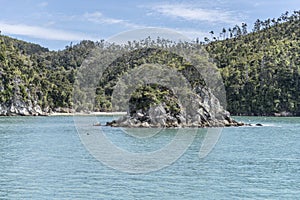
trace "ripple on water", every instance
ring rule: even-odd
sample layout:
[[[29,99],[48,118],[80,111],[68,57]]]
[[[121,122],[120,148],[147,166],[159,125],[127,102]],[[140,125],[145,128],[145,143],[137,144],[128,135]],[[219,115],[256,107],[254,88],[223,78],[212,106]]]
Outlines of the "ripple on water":
[[[300,136],[300,118],[268,118],[240,117],[240,121],[250,121],[254,123],[263,123],[263,127],[251,128],[247,127],[233,128],[224,128],[219,141],[212,152],[205,159],[199,159],[198,154],[204,135],[199,133],[192,144],[183,156],[170,166],[161,170],[145,174],[129,174],[112,169],[93,158],[81,143],[73,123],[72,117],[24,117],[8,118],[0,117],[0,199],[184,199],[295,199],[299,198],[300,162],[299,146]],[[172,135],[157,135],[153,138],[136,138],[120,132],[114,134],[114,129],[111,129],[110,138],[128,150],[139,151],[155,150],[165,144]],[[107,121],[108,117],[98,117],[101,123]]]

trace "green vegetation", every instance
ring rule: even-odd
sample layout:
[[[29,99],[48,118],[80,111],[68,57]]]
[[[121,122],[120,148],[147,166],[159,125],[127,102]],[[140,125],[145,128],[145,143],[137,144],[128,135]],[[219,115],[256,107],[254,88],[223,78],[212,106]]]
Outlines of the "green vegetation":
[[[85,56],[88,54],[87,47],[93,48],[93,42],[88,42],[84,41],[78,45],[66,48],[64,51],[52,52],[38,45],[24,42],[4,36],[0,36],[0,105],[4,105],[9,106],[17,102],[29,106],[39,105],[46,113],[60,107],[67,108],[71,108],[72,104],[72,96],[73,84],[75,80],[75,74],[76,68],[80,66]]]
[[[230,39],[225,39],[208,43],[206,47],[207,51],[211,54],[221,71],[225,84],[227,95],[228,110],[235,115],[271,115],[275,113],[288,112],[294,115],[300,115],[300,27],[300,12],[298,11],[288,17],[288,12],[283,14],[279,19],[268,19],[264,21],[256,20],[253,33],[245,34],[246,31],[242,32],[240,28],[236,26],[230,30]],[[227,31],[221,31],[224,35]]]
[[[128,70],[145,63],[151,63],[170,66],[179,71],[188,79],[193,87],[198,84],[205,85],[204,81],[199,74],[193,67],[192,62],[184,60],[178,53],[170,53],[178,44],[188,48],[193,48],[197,46],[203,46],[217,65],[224,80],[227,98],[227,109],[234,115],[273,115],[277,113],[285,112],[300,116],[300,11],[295,11],[291,16],[288,12],[283,14],[278,19],[256,20],[253,31],[248,33],[246,24],[227,29],[223,28],[219,34],[211,32],[211,38],[205,38],[205,43],[185,43],[175,44],[169,41],[161,39],[154,41],[149,38],[143,41],[130,43],[122,47],[117,45],[106,46],[104,42],[83,41],[75,46],[71,44],[61,51],[50,51],[46,48],[33,44],[0,35],[0,110],[3,105],[9,106],[15,102],[22,102],[28,106],[33,105],[38,105],[46,112],[60,108],[73,108],[74,102],[73,93],[82,97],[76,99],[80,102],[75,109],[79,110],[93,110],[108,111],[112,109],[111,95],[118,81]],[[81,65],[95,48],[99,49],[101,59],[115,51],[122,52],[122,49],[126,49],[125,53],[118,56],[113,62],[109,63],[100,80],[89,80],[94,82],[96,95],[93,102],[87,102],[88,97],[82,93],[81,87],[73,86],[81,78],[75,75],[81,69]],[[131,102],[137,97],[152,95],[151,102],[162,101],[167,90],[157,86],[141,86],[133,95]],[[92,69],[86,68],[90,74],[98,74]],[[202,59],[204,67],[208,59]],[[167,48],[171,51],[162,51]]]
[[[193,89],[198,85],[204,86],[205,82],[201,75],[193,65],[182,57],[165,49],[157,48],[148,48],[146,47],[135,50],[126,53],[120,57],[117,58],[109,67],[105,69],[99,82],[96,92],[95,108],[96,110],[105,111],[111,109],[111,97],[116,85],[121,77],[131,70],[138,66],[145,64],[150,64],[154,65],[167,66],[174,69],[183,75],[189,83]],[[160,74],[155,74],[156,77],[160,77],[162,82],[167,80],[167,74],[163,74],[164,70],[160,70]],[[158,91],[151,90],[154,96],[160,96],[161,87],[154,87]],[[186,44],[179,44],[182,45],[187,45],[183,48],[189,48],[194,45]],[[145,89],[142,82],[139,82],[140,89],[143,88]],[[120,99],[117,105],[122,105],[122,99]],[[146,71],[141,75],[150,76]],[[169,80],[169,86],[171,82],[172,84],[172,80]],[[170,71],[165,70],[166,73],[169,73]],[[162,97],[157,99],[162,100]],[[177,47],[178,49],[183,47]],[[125,107],[122,108],[125,110],[126,111]],[[149,86],[145,88],[149,88]]]
[[[129,101],[129,110],[133,112],[139,111],[140,109],[141,113],[145,113],[149,110],[151,106],[156,105],[158,105],[164,103],[163,107],[164,107],[165,110],[173,116],[179,115],[180,111],[181,110],[179,105],[178,104],[178,100],[175,95],[171,90],[166,87],[162,86],[158,84],[148,84],[144,86],[140,86],[135,92],[134,91]],[[135,113],[129,113],[132,115]]]

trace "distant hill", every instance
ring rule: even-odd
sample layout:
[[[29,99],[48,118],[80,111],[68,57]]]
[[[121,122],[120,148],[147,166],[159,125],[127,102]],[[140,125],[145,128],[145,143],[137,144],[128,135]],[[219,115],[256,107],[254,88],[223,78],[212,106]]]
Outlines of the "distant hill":
[[[300,16],[300,12],[296,10],[293,14],[285,13],[277,19],[256,20],[253,31],[248,33],[246,24],[227,29],[223,29],[220,34],[211,33],[211,39],[205,38],[204,46],[219,68],[224,80],[227,96],[227,109],[234,115],[300,115]],[[73,85],[76,80],[76,73],[85,59],[94,48],[106,48],[103,42],[84,41],[75,45],[71,44],[61,51],[51,51],[38,45],[0,35],[0,115],[32,115],[49,113],[51,111],[60,111],[69,112],[73,105]],[[104,83],[100,81],[97,90],[97,97],[94,108],[98,110],[109,110],[111,106],[109,98],[99,95],[102,90],[108,91],[112,90]],[[138,42],[127,47],[134,50],[139,46]],[[82,104],[82,109],[91,108]],[[112,45],[111,50],[118,47]],[[160,41],[164,46],[166,41]],[[101,89],[101,84],[106,86]],[[114,76],[114,72],[109,75]]]
[[[41,46],[37,44],[31,43],[16,39],[6,36],[0,35],[1,40],[6,46],[13,45],[14,48],[17,49],[23,54],[31,55],[36,54],[41,54],[47,52],[49,52],[49,49]]]

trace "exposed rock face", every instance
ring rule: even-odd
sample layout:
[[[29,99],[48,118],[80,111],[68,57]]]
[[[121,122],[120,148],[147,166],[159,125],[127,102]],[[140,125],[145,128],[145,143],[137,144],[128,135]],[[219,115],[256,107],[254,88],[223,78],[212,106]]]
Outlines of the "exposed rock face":
[[[14,77],[13,82],[12,80],[13,88],[13,96],[9,98],[10,99],[5,102],[0,102],[0,116],[41,116],[48,115],[50,110],[48,108],[42,109],[40,105],[38,105],[37,101],[33,99],[30,93],[29,91],[28,93],[28,88],[26,89],[28,95],[26,99],[22,96],[20,86],[22,82],[21,78],[19,77]],[[4,87],[2,86],[1,88],[1,80],[0,83],[0,90],[4,91]]]
[[[14,91],[14,95],[9,101],[5,102],[0,102],[0,116],[46,116],[54,112],[66,113],[70,113],[74,112],[74,110],[67,108],[55,108],[53,111],[50,107],[46,107],[42,108],[42,106],[38,104],[38,100],[31,99],[31,95],[28,91],[28,97],[26,101],[23,96],[20,93],[20,88],[18,84],[22,80],[16,79],[14,83],[15,83]]]
[[[12,102],[6,103],[0,103],[0,116],[47,116],[50,114],[54,112],[61,113],[74,113],[75,111],[74,109],[57,107],[53,111],[50,107],[43,108],[39,105],[30,101],[29,100],[26,104],[23,100],[17,100]]]
[[[189,99],[188,106],[183,109],[181,105],[181,110],[178,112],[173,112],[169,108],[168,102],[165,102],[147,107],[147,109],[143,109],[135,110],[139,106],[133,105],[129,105],[130,110],[126,115],[116,120],[107,123],[107,125],[115,127],[143,127],[147,128],[152,127],[212,127],[235,126],[243,126],[245,123],[237,122],[230,118],[230,114],[221,106],[217,98],[207,89],[205,89],[200,93],[196,94],[192,94]],[[135,104],[145,104],[144,99],[141,97],[140,101],[134,101]]]
[[[0,116],[14,116],[18,115],[23,116],[44,116],[49,114],[46,109],[43,111],[39,105],[33,105],[31,101],[26,104],[25,102],[18,100],[15,101],[11,103],[1,104],[0,105]]]

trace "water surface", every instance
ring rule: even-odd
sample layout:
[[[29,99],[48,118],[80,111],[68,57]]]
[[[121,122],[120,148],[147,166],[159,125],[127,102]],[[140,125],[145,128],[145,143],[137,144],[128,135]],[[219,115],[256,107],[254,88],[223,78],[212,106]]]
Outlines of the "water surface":
[[[129,174],[111,168],[103,164],[90,155],[80,140],[73,122],[73,117],[60,116],[58,117],[0,117],[0,199],[155,199],[297,199],[300,195],[300,118],[279,118],[243,117],[237,119],[252,123],[263,123],[264,127],[256,127],[224,128],[217,144],[211,153],[204,160],[198,157],[199,149],[207,131],[199,130],[193,143],[187,150],[184,155],[171,165],[161,170],[145,174]],[[138,152],[152,151],[160,148],[173,138],[175,130],[170,130],[155,135],[149,138],[139,138],[130,136],[118,129],[108,128],[108,137],[117,145],[129,151]],[[109,120],[109,117],[97,117],[103,123]]]

